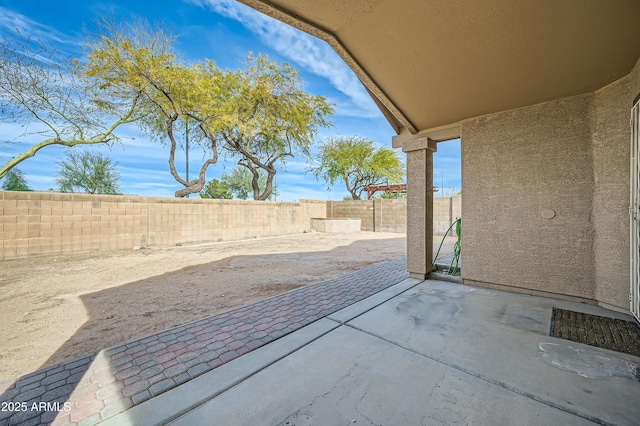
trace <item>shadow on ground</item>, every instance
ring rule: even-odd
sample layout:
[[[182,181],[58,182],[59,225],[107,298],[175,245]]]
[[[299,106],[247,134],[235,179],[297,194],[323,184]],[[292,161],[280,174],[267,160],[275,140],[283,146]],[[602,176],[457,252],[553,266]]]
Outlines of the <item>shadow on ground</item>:
[[[198,335],[192,324],[175,329],[163,339],[162,333],[98,353],[101,349],[204,318],[213,316],[315,282],[325,281],[388,259],[370,258],[361,254],[367,251],[367,242],[363,241],[324,252],[294,253],[252,256],[239,256],[199,265],[81,296],[89,319],[75,334],[58,349],[40,369],[0,388],[0,400],[9,410],[0,412],[0,425],[51,423],[57,417],[56,424],[72,423],[76,421],[92,424],[215,367],[216,363],[226,362],[224,357],[203,361],[194,350],[203,347],[194,341]],[[315,320],[328,312],[327,306],[314,310],[312,299],[296,302],[312,313],[299,322],[289,325],[276,322],[276,326],[246,337],[237,332],[233,342],[223,342],[217,329],[217,343],[229,353],[229,344],[242,343],[238,348],[231,348],[232,356],[238,356]],[[383,286],[395,283],[396,278],[407,274],[403,259],[389,269],[384,265],[375,266],[373,275]],[[338,283],[329,293],[336,298],[332,303],[352,302],[348,298],[361,296]],[[270,306],[267,301],[264,310],[270,317],[280,302],[275,300]],[[151,356],[155,340],[168,351]],[[238,323],[232,321],[224,332],[237,331]],[[369,290],[366,282],[358,284],[364,296]],[[146,344],[144,355],[137,356],[140,342]],[[156,365],[167,354],[172,354],[162,366]],[[250,326],[250,320],[244,320],[241,326]],[[176,332],[184,339],[177,341]],[[189,340],[189,352],[184,352]],[[78,358],[79,354],[93,354]]]
[[[51,365],[116,344],[231,310],[262,299],[316,282],[328,280],[391,258],[375,254],[370,259],[362,254],[367,252],[367,241],[362,241],[324,252],[306,252],[251,256],[236,256],[209,263],[194,266],[81,296],[89,319],[65,344],[56,351],[43,366]],[[390,247],[393,258],[404,256]],[[395,245],[404,238],[389,240],[389,245]]]

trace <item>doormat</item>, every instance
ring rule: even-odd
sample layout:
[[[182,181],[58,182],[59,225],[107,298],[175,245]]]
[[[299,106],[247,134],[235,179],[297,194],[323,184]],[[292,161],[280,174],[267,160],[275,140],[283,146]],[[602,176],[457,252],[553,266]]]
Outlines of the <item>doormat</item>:
[[[587,344],[593,346],[629,354],[640,357],[640,327],[634,322],[600,316],[566,310],[554,307],[551,320],[550,336]]]

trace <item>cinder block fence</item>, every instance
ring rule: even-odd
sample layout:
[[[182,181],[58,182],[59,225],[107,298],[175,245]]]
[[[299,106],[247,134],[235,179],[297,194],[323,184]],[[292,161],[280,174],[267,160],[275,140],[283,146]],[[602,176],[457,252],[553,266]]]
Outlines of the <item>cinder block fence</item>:
[[[361,231],[407,233],[406,199],[384,199],[353,201],[333,201],[301,200],[297,202],[265,202],[234,200],[218,200],[194,198],[185,199],[153,197],[68,194],[49,192],[24,192],[0,191],[0,260],[39,255],[121,249],[150,246],[169,246],[293,234],[310,230],[312,218],[352,218],[361,220]],[[434,233],[442,235],[452,221],[461,216],[461,196],[449,198],[434,198]]]
[[[362,231],[407,233],[407,199],[374,199],[370,200],[327,201],[327,218],[352,218],[361,219]],[[434,231],[435,235],[444,235],[451,223],[461,216],[461,196],[453,197],[434,197],[434,213],[433,217]]]
[[[311,217],[326,217],[326,201],[303,200],[296,202],[261,202],[234,200],[186,199],[128,196],[123,196],[0,191],[0,259],[7,259],[37,255],[119,249],[129,249],[139,246],[166,246],[292,234],[309,230]]]

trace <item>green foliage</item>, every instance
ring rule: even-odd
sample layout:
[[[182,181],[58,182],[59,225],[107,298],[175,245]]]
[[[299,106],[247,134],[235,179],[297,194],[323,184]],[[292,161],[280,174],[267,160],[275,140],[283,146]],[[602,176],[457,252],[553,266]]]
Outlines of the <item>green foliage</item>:
[[[28,186],[27,181],[25,177],[23,172],[17,168],[14,168],[8,172],[3,179],[1,189],[8,191],[32,191]]]
[[[230,116],[218,132],[226,143],[225,148],[228,154],[251,172],[253,199],[264,200],[270,197],[278,163],[283,163],[297,153],[308,156],[320,128],[332,126],[328,119],[334,112],[333,106],[323,97],[310,95],[303,90],[303,83],[296,70],[286,63],[282,64],[272,61],[266,55],[247,56],[246,69],[234,72],[230,79],[229,94],[227,105]],[[264,173],[266,177],[265,185],[257,185]]]
[[[248,55],[245,70],[220,70],[212,60],[186,66],[171,49],[173,38],[163,32],[136,24],[122,27],[108,26],[108,34],[100,38],[92,44],[86,74],[100,80],[103,87],[129,94],[140,93],[142,106],[148,113],[140,123],[145,131],[158,140],[169,141],[171,148],[169,162],[172,175],[185,188],[175,192],[178,197],[201,191],[204,187],[206,167],[217,162],[220,148],[253,174],[251,190],[255,199],[266,200],[271,192],[277,164],[298,151],[307,155],[320,127],[329,126],[328,117],[333,114],[333,106],[323,97],[310,95],[302,90],[303,84],[295,69],[288,65],[272,61],[265,56]],[[188,182],[180,177],[174,166],[175,151],[188,131],[191,142],[200,144],[211,155],[202,165],[198,178]],[[261,188],[258,182],[262,173],[266,173],[266,184]]]
[[[140,109],[145,110],[145,117],[137,122],[142,129],[154,139],[170,143],[169,165],[171,174],[184,188],[176,191],[176,198],[200,192],[205,184],[205,174],[208,166],[217,163],[219,142],[214,133],[219,125],[217,121],[225,114],[221,104],[221,88],[224,84],[221,71],[210,61],[190,66],[183,64],[172,50],[174,37],[159,29],[153,29],[143,22],[128,23],[120,26],[106,22],[103,35],[89,44],[88,62],[84,70],[86,75],[99,81],[102,88],[119,93],[123,99],[140,98]],[[203,161],[196,179],[186,181],[177,171],[175,165],[175,150],[187,136],[188,132],[190,143],[200,145],[210,156]]]
[[[3,36],[0,40],[0,122],[15,122],[21,124],[25,130],[24,136],[29,136],[38,140],[25,151],[17,155],[0,167],[0,179],[18,164],[35,155],[40,150],[51,145],[60,145],[70,147],[83,144],[108,144],[118,139],[114,132],[120,125],[133,122],[140,118],[138,106],[139,97],[138,93],[128,93],[125,101],[122,94],[102,85],[92,76],[84,72],[83,61],[67,57],[51,46],[24,37],[19,33]],[[30,133],[35,127],[39,130]]]
[[[402,199],[406,198],[406,193],[395,191],[385,191],[377,198],[386,199]]]
[[[217,179],[213,179],[206,183],[203,189],[200,193],[201,198],[220,199],[229,199],[234,198],[232,194],[231,189],[228,184]]]
[[[17,37],[3,38],[0,47],[0,118],[28,124],[38,122],[46,129],[41,133],[43,140],[9,161],[0,170],[0,179],[12,168],[48,145],[62,145],[70,147],[80,144],[110,143],[117,139],[113,132],[122,124],[135,122],[153,138],[170,144],[169,164],[171,175],[184,187],[176,192],[177,198],[203,191],[207,167],[216,163],[221,149],[251,173],[251,190],[254,199],[265,200],[271,196],[277,166],[298,153],[308,155],[320,128],[330,126],[329,118],[334,112],[333,106],[323,97],[310,95],[303,90],[303,83],[296,70],[289,65],[277,63],[262,55],[248,55],[245,69],[233,71],[219,69],[212,60],[186,65],[172,49],[174,37],[141,21],[119,25],[105,20],[99,36],[87,42],[87,53],[81,60],[66,58],[50,47]],[[210,154],[203,162],[197,177],[189,181],[182,178],[175,168],[175,150],[188,138],[190,143],[198,144]],[[267,181],[260,185],[263,174]]]
[[[222,181],[230,190],[234,198],[238,199],[247,200],[254,194],[253,185],[254,175],[248,168],[241,166],[237,166],[231,173],[222,175]],[[266,173],[258,169],[258,190],[263,193],[266,186],[268,177]],[[274,199],[278,194],[277,185],[273,185],[272,190],[267,199],[270,200]]]
[[[94,153],[87,151],[75,152],[77,151],[68,151],[66,159],[58,163],[59,167],[56,181],[59,191],[64,192],[83,192],[91,194],[117,194],[119,190],[119,173],[115,170],[115,166],[112,162],[110,158],[99,153]]]
[[[239,166],[235,168],[231,173],[222,175],[222,180],[230,189],[235,199],[247,200],[252,192],[251,182],[252,178],[251,172],[246,168]]]
[[[376,147],[376,143],[372,140],[360,137],[341,137],[327,139],[319,148],[319,158],[314,165],[307,170],[331,186],[341,179],[354,200],[360,200],[365,187],[371,185],[398,183],[404,179],[404,165],[401,161],[397,152],[387,147]]]

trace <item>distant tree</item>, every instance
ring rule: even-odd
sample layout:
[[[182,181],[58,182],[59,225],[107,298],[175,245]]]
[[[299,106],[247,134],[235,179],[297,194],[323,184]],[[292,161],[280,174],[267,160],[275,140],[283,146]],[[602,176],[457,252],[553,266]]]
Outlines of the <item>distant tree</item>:
[[[217,179],[212,179],[206,183],[204,187],[200,194],[201,198],[222,199],[229,199],[233,198],[233,193],[232,195],[231,189],[228,184]]]
[[[27,181],[25,177],[23,172],[17,168],[14,168],[8,172],[3,179],[2,188],[3,190],[12,191],[32,191],[28,186]]]
[[[374,185],[398,183],[404,179],[405,170],[397,152],[387,147],[376,147],[376,143],[372,140],[360,137],[340,137],[336,138],[330,138],[323,142],[319,150],[319,160],[307,170],[331,186],[339,180],[343,180],[353,200],[360,200],[365,187],[369,185]]]
[[[226,184],[235,198],[245,200],[251,198],[255,193],[253,188],[254,178],[253,173],[243,166],[237,166],[231,173],[223,175],[221,179],[224,184]],[[267,184],[267,174],[258,169],[259,178],[258,181],[258,191],[262,193]],[[272,185],[272,189],[267,199],[271,200],[278,195],[277,185]]]
[[[451,188],[445,188],[443,194],[444,197],[453,197],[457,195],[461,195],[461,191],[454,187],[449,187]]]
[[[406,193],[395,191],[385,191],[377,198],[386,199],[401,199],[406,198]]]
[[[120,176],[110,158],[99,153],[94,153],[87,151],[78,152],[74,151],[67,151],[67,159],[58,163],[59,167],[56,181],[59,191],[64,192],[83,192],[91,194],[117,194],[119,190],[119,180]]]
[[[14,167],[34,155],[41,149],[53,145],[72,147],[84,144],[108,144],[119,139],[114,133],[119,126],[136,121],[140,116],[139,105],[140,93],[134,90],[126,93],[126,101],[122,101],[124,92],[104,86],[94,78],[86,74],[82,61],[67,57],[49,45],[24,37],[19,33],[3,36],[0,40],[0,122],[17,122],[26,130],[22,136],[29,136],[36,141],[27,149],[0,166],[0,180]],[[0,145],[11,142],[0,140]]]

